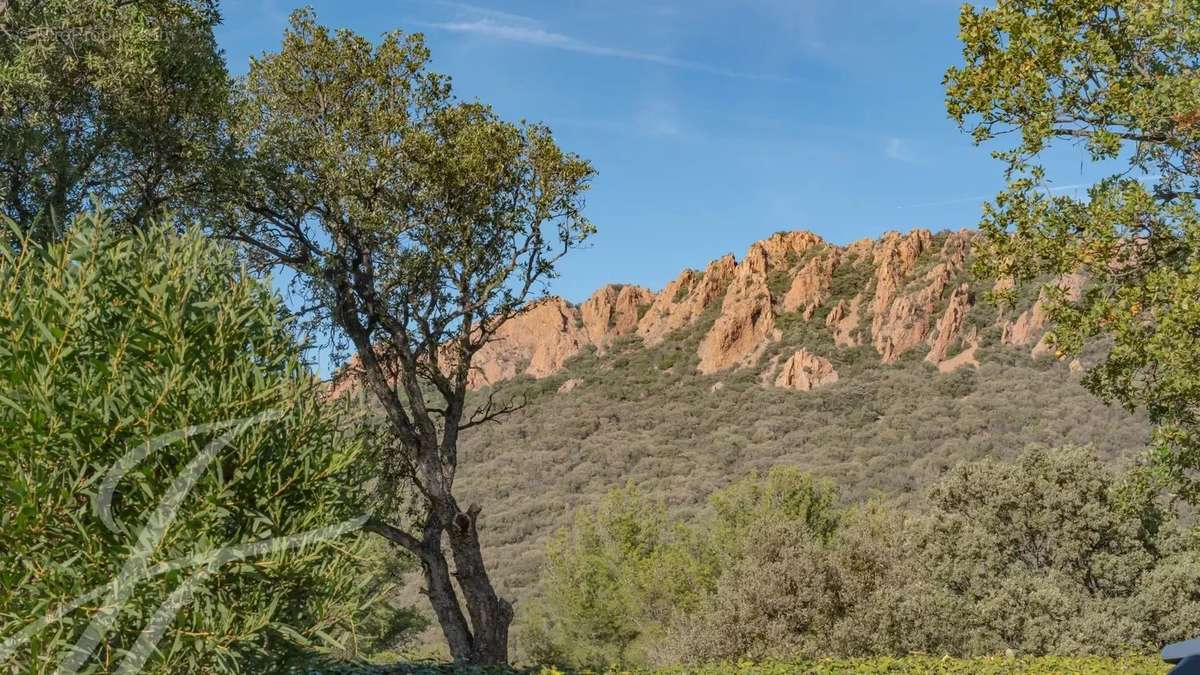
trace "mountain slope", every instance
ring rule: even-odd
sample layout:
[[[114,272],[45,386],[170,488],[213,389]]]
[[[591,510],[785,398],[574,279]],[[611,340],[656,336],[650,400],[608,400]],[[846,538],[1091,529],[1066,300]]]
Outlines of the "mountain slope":
[[[778,463],[795,464],[836,481],[848,499],[882,497],[910,502],[932,478],[960,460],[1012,456],[1029,444],[1094,444],[1103,456],[1118,459],[1144,444],[1148,429],[1143,419],[1102,405],[1078,384],[1078,364],[1055,361],[1043,336],[1045,319],[1038,297],[1025,297],[1014,312],[1000,312],[967,277],[971,233],[915,231],[838,247],[804,232],[782,233],[752,245],[742,261],[725,255],[701,271],[687,270],[658,293],[631,286],[605,286],[579,308],[555,298],[538,304],[505,328],[503,339],[485,349],[477,363],[477,395],[528,396],[527,408],[499,423],[472,430],[463,439],[459,480],[465,499],[485,506],[482,526],[489,559],[501,586],[520,599],[534,587],[547,536],[568,523],[575,508],[630,480],[663,500],[667,509],[696,512],[707,494],[733,480]],[[1082,280],[1068,277],[1060,283],[1077,290]]]

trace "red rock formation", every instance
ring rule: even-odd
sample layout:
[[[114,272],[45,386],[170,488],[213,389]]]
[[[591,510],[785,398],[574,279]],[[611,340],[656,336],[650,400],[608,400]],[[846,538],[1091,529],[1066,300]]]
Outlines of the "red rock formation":
[[[739,364],[748,365],[767,343],[778,337],[775,327],[775,315],[767,282],[770,255],[768,246],[760,242],[752,246],[745,259],[739,264],[723,301],[720,315],[699,346],[700,362],[697,370],[702,373],[711,373]],[[776,252],[777,258],[784,248],[780,245]]]
[[[777,232],[766,239],[755,244],[765,256],[767,263],[773,268],[780,268],[791,267],[790,258],[801,256],[811,248],[825,243],[821,237],[813,233],[805,231],[792,231],[788,232]]]
[[[1033,306],[1019,315],[1014,321],[1004,324],[1001,340],[1005,344],[1019,346],[1034,344],[1031,354],[1035,357],[1050,352],[1051,348],[1044,333],[1045,326],[1048,320],[1046,305],[1049,299],[1047,294],[1043,288]],[[1080,273],[1062,276],[1057,282],[1058,287],[1064,290],[1067,298],[1073,300],[1079,298],[1085,279]]]
[[[637,328],[643,309],[654,301],[655,295],[645,288],[629,285],[623,286],[605,285],[580,306],[580,313],[588,340],[602,353],[614,339],[634,332]]]
[[[836,347],[856,347],[868,340],[887,364],[914,348],[929,346],[926,360],[944,371],[978,363],[974,356],[980,341],[979,333],[965,325],[973,304],[972,289],[962,281],[973,234],[965,230],[948,234],[939,250],[927,229],[902,234],[891,231],[878,240],[864,239],[844,247],[831,245],[809,232],[778,233],[752,245],[740,264],[730,254],[711,262],[703,272],[687,270],[656,294],[636,286],[604,286],[578,308],[557,297],[535,304],[509,322],[475,360],[470,386],[492,384],[522,374],[540,378],[559,370],[567,360],[589,344],[602,352],[618,337],[636,333],[650,347],[664,340],[672,332],[689,327],[719,304],[719,313],[698,347],[700,373],[753,365],[772,342],[781,339],[781,315],[789,322],[811,321],[819,308],[832,302],[821,329],[829,331]],[[801,349],[781,365],[776,358],[762,374],[765,383],[798,388],[818,385],[836,377],[826,361]],[[1043,334],[1047,320],[1044,296],[1027,311],[1006,324],[997,317],[1005,344],[1031,346],[1036,355],[1050,348]],[[838,275],[858,276],[865,272],[871,279],[850,298],[841,276],[840,297],[830,298]],[[1079,292],[1083,278],[1073,275],[1059,281],[1073,296]],[[342,391],[352,365],[330,390]],[[562,393],[577,385],[567,382]],[[788,285],[779,286],[781,273]]]
[[[875,268],[875,297],[872,304],[872,312],[879,323],[896,297],[908,277],[914,272],[918,258],[931,245],[931,236],[928,230],[915,230],[904,236],[896,232],[886,232],[873,250],[873,261]],[[872,334],[876,335],[881,331],[878,325],[873,325]]]
[[[560,369],[566,360],[578,353],[582,347],[589,343],[578,310],[560,298],[549,298],[531,306],[504,324],[491,341],[480,350],[473,361],[469,385],[474,388],[497,383],[520,374],[543,377]]]
[[[774,386],[802,391],[809,391],[815,388],[838,382],[838,374],[829,361],[822,357],[816,356],[805,349],[800,349],[784,362],[774,379]]]
[[[960,367],[968,365],[978,369],[980,364],[976,358],[976,352],[979,346],[978,332],[973,329],[966,335],[962,339],[965,348],[953,357],[941,361],[936,364],[939,371],[945,373],[952,372]]]
[[[948,305],[931,338],[931,348],[925,360],[936,365],[945,360],[951,346],[962,337],[962,330],[967,315],[971,307],[971,296],[968,284],[964,283],[955,288],[951,294]]]
[[[712,303],[721,297],[734,273],[736,265],[733,255],[726,255],[711,263],[703,274],[688,269],[660,292],[638,324],[637,331],[647,345],[656,345],[670,332],[690,325],[696,321]]]
[[[832,331],[835,343],[838,347],[857,347],[860,343],[857,334],[860,323],[860,311],[863,300],[863,293],[857,293],[848,304],[843,298],[831,309],[826,319],[826,327]]]
[[[801,311],[805,320],[811,319],[814,312],[825,300],[828,296],[833,273],[839,261],[838,252],[832,248],[829,254],[815,257],[797,272],[788,291],[782,300],[781,307],[782,312]]]
[[[886,234],[875,251],[876,277],[876,293],[873,303],[872,340],[884,363],[894,362],[901,354],[930,340],[937,305],[955,276],[963,271],[971,235],[965,231],[950,234],[937,257],[938,261],[919,279],[914,279],[918,259],[933,243],[927,230],[915,230],[904,236]]]

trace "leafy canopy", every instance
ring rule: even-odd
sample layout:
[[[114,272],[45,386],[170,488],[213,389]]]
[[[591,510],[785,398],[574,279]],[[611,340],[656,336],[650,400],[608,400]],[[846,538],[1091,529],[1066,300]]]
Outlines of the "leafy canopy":
[[[89,198],[96,197],[118,223],[142,223],[165,208],[188,214],[202,202],[202,171],[217,158],[228,99],[228,77],[212,31],[219,19],[215,0],[141,0],[133,3],[107,0],[12,0],[0,4],[0,155],[0,213],[27,228],[38,222],[45,233],[71,221],[72,216],[90,207]]]
[[[390,32],[374,44],[346,29],[332,32],[318,25],[311,11],[294,12],[280,51],[254,59],[239,89],[233,133],[240,153],[218,186],[230,199],[229,218],[218,234],[243,244],[256,265],[289,268],[294,285],[308,300],[309,328],[328,328],[336,338],[348,338],[357,357],[352,371],[367,387],[382,413],[383,451],[375,458],[381,507],[369,528],[422,559],[428,596],[455,659],[475,663],[506,663],[512,606],[495,592],[484,564],[476,525],[482,506],[460,507],[454,493],[460,432],[512,411],[516,406],[488,401],[468,415],[465,405],[473,358],[540,289],[543,281],[555,274],[555,263],[593,231],[583,213],[583,198],[593,172],[587,161],[559,149],[546,126],[502,121],[488,105],[455,101],[447,78],[428,69],[429,55],[421,36]],[[453,583],[446,557],[445,542],[455,562]]]
[[[727,663],[739,659],[843,658],[920,653],[979,656],[1015,651],[1021,654],[1145,654],[1197,631],[1200,573],[1195,536],[1171,517],[1138,477],[1115,473],[1088,450],[1070,447],[1056,450],[1029,449],[1013,462],[982,461],[957,465],[932,487],[922,508],[904,512],[876,503],[840,506],[833,488],[790,467],[775,467],[765,477],[751,476],[711,496],[709,517],[683,522],[665,517],[663,509],[631,486],[611,493],[593,509],[580,511],[571,532],[562,532],[550,543],[541,587],[544,597],[524,629],[529,652],[538,660],[596,667]]]
[[[1013,139],[994,155],[1005,161],[1008,186],[984,210],[978,271],[1016,285],[1082,272],[1089,284],[1078,298],[1051,283],[1048,287],[1051,338],[1060,356],[1077,355],[1086,343],[1102,337],[1111,343],[1105,359],[1087,374],[1086,385],[1106,399],[1146,408],[1157,428],[1159,466],[1186,497],[1200,497],[1189,470],[1200,467],[1200,365],[1195,344],[1200,325],[1200,221],[1196,208],[1200,179],[1200,4],[1175,0],[1001,0],[986,9],[964,5],[960,20],[964,65],[949,69],[945,78],[948,112],[977,143]],[[1045,151],[1064,142],[1080,146],[1097,166],[1114,173],[1095,184],[1082,201],[1048,191],[1040,159]]]
[[[609,493],[592,509],[580,510],[570,531],[562,530],[548,544],[541,604],[529,615],[526,636],[527,648],[534,659],[598,668],[663,661],[666,643],[678,641],[666,629],[683,614],[696,612],[716,592],[719,578],[762,550],[764,538],[825,541],[834,533],[839,515],[834,487],[792,467],[775,466],[764,476],[752,475],[710,496],[711,517],[699,524],[671,523],[664,503],[651,501],[632,484]],[[714,632],[734,630],[727,624],[714,624]]]
[[[242,147],[242,159],[230,177],[233,221],[221,234],[246,245],[252,259],[263,265],[291,267],[295,284],[312,299],[310,320],[333,326],[353,343],[367,382],[383,404],[391,431],[406,451],[390,465],[382,488],[416,480],[425,495],[451,493],[459,432],[502,412],[488,404],[464,420],[464,399],[473,356],[554,272],[555,262],[594,230],[582,212],[583,198],[593,172],[587,161],[559,149],[546,126],[502,121],[488,105],[455,101],[447,78],[428,69],[429,53],[420,36],[389,32],[376,45],[349,31],[329,32],[304,10],[294,14],[280,51],[254,60],[239,93],[235,133]]]

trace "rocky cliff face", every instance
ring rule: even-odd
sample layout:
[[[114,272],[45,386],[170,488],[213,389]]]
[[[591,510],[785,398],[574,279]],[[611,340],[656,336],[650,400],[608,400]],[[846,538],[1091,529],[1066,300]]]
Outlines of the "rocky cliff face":
[[[701,375],[741,368],[755,368],[766,385],[806,390],[834,382],[838,376],[823,352],[868,346],[885,365],[916,351],[942,372],[979,365],[975,354],[989,332],[1002,344],[1030,349],[1035,356],[1046,352],[1044,296],[1012,317],[978,304],[986,289],[972,288],[966,272],[973,234],[969,231],[933,233],[919,229],[905,233],[891,232],[844,246],[834,245],[809,232],[781,232],[754,244],[740,261],[730,254],[711,262],[704,271],[686,270],[657,293],[638,286],[607,285],[576,307],[557,297],[540,301],[504,326],[496,340],[477,355],[471,386],[488,386],[521,375],[543,377],[560,370],[568,359],[590,346],[602,355],[618,338],[635,334],[648,346],[659,344],[678,331],[702,329],[695,368]],[[1068,294],[1078,293],[1083,279],[1073,276],[1058,281]]]
[[[529,307],[517,317],[501,326],[494,338],[477,353],[473,364],[469,385],[476,388],[497,383],[524,374],[536,377],[543,377],[559,370],[568,358],[576,354],[584,345],[592,344],[588,331],[582,320],[580,310],[560,298],[548,298]]]
[[[637,286],[625,286],[607,285],[598,291],[580,306],[581,319],[588,339],[602,353],[615,338],[626,335],[635,331],[644,311],[655,300],[655,294],[647,289]]]
[[[839,375],[827,358],[816,356],[803,348],[793,353],[780,367],[777,359],[762,372],[761,379],[764,384],[770,383],[777,387],[806,391],[839,381]]]

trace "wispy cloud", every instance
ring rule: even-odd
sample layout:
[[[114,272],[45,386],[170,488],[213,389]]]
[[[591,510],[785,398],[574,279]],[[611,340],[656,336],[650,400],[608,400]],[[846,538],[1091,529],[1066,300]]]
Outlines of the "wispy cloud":
[[[885,141],[884,151],[885,155],[890,159],[903,162],[915,162],[917,158],[911,143],[899,137],[890,137]]]
[[[455,10],[457,14],[473,17],[488,17],[513,23],[535,25],[539,22],[535,19],[521,15],[453,0],[436,0],[433,4]]]
[[[470,34],[493,39],[602,57],[649,63],[667,67],[705,73],[728,78],[776,82],[797,82],[792,77],[734,70],[651,52],[601,45],[547,29],[535,19],[454,2],[438,3],[474,15],[450,21],[428,22],[422,24],[429,28],[457,33]]]

